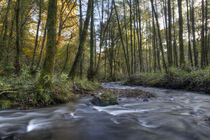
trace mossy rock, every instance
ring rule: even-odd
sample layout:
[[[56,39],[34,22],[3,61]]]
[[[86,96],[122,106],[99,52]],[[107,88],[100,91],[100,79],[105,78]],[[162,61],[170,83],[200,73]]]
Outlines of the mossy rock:
[[[91,103],[97,106],[106,106],[119,104],[118,99],[118,97],[112,94],[102,94],[100,95],[94,95],[93,100],[92,98]]]

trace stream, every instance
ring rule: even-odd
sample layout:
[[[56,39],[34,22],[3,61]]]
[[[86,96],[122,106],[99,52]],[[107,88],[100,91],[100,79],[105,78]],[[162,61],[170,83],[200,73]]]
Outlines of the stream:
[[[206,118],[210,116],[210,96],[200,93],[177,90],[154,88],[149,88],[138,86],[133,87],[129,86],[122,86],[117,82],[103,83],[103,87],[107,88],[128,89],[138,89],[152,93],[157,97],[144,101],[143,99],[129,98],[120,98],[120,104],[106,107],[100,107],[94,106],[89,103],[90,97],[84,97],[74,103],[38,109],[28,110],[4,110],[0,111],[0,139],[11,140],[170,140],[210,140],[210,121],[205,121]]]

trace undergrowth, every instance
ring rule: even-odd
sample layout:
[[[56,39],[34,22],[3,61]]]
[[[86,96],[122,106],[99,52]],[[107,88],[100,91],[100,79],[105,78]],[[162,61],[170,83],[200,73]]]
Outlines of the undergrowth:
[[[142,73],[131,76],[124,84],[129,85],[141,85],[146,86],[159,87],[177,89],[182,89],[194,91],[202,91],[208,93],[210,93],[210,67],[205,68],[207,69],[201,70],[197,70],[189,71],[176,68],[170,68],[168,72],[169,73]]]
[[[23,109],[31,108],[36,107],[46,107],[44,106],[59,104],[66,103],[73,100],[78,97],[79,97],[80,92],[84,91],[82,90],[88,91],[92,91],[97,89],[101,87],[99,84],[95,82],[91,82],[85,79],[83,80],[75,79],[77,80],[72,81],[68,79],[68,75],[64,73],[55,75],[52,77],[53,89],[48,89],[37,86],[38,80],[39,80],[40,72],[37,73],[36,76],[31,75],[30,72],[29,68],[25,67],[27,68],[22,69],[20,76],[16,76],[15,74],[10,74],[4,75],[0,77],[0,109],[16,108]],[[75,94],[75,87],[77,87],[77,94]]]

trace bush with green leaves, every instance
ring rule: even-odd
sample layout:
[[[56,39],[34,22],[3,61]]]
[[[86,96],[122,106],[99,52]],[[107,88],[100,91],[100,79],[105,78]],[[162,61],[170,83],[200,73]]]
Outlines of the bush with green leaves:
[[[129,85],[140,85],[147,86],[160,87],[176,89],[182,89],[196,91],[203,91],[207,93],[210,93],[210,67],[205,68],[207,69],[201,70],[189,70],[191,71],[175,68],[174,69],[173,67],[168,70],[168,73],[141,73],[133,76],[124,83],[124,84]]]

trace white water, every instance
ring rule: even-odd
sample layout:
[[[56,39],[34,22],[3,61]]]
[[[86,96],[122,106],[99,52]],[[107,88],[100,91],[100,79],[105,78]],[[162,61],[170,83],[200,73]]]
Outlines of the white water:
[[[25,111],[17,110],[12,110],[0,111],[0,139],[4,139],[37,140],[70,140],[130,140],[160,140],[209,140],[210,136],[210,122],[204,120],[210,115],[210,96],[193,92],[191,92],[153,88],[122,86],[117,83],[105,83],[102,85],[106,88],[131,89],[138,89],[149,92],[151,92],[157,97],[151,99],[147,102],[143,102],[143,99],[127,98],[122,98],[119,105],[103,107],[91,106],[88,103],[90,98],[84,98],[75,103],[52,107]]]

